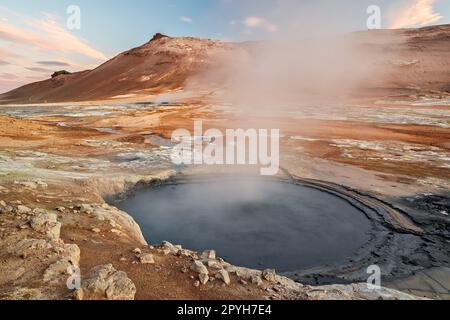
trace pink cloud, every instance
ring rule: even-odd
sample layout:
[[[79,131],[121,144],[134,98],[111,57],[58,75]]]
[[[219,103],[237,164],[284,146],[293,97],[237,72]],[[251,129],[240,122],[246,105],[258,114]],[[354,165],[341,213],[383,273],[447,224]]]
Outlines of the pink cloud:
[[[400,7],[391,14],[390,28],[393,29],[418,26],[424,26],[438,21],[443,18],[439,13],[435,12],[433,5],[435,4],[436,0],[415,0],[409,1]]]
[[[0,39],[10,42],[23,44],[28,46],[68,53],[76,53],[93,59],[102,61],[107,60],[107,57],[101,52],[93,48],[87,43],[59,25],[55,19],[50,15],[46,15],[45,19],[41,20],[33,19],[27,21],[31,28],[17,27],[8,22],[0,22]]]
[[[247,17],[244,21],[244,25],[248,27],[249,28],[260,28],[270,32],[274,32],[278,31],[278,26],[261,17],[251,16]]]

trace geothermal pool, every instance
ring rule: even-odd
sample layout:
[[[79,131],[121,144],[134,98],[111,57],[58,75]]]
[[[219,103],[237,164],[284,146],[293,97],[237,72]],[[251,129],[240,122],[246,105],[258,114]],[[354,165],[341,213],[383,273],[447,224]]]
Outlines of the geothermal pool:
[[[118,204],[119,208],[131,214],[139,224],[147,241],[152,244],[168,241],[194,251],[215,249],[218,255],[234,265],[258,269],[273,268],[280,272],[286,272],[334,264],[344,261],[369,241],[370,221],[362,212],[341,198],[309,187],[272,179],[208,179],[199,181],[186,181],[142,189],[135,192],[133,196]]]

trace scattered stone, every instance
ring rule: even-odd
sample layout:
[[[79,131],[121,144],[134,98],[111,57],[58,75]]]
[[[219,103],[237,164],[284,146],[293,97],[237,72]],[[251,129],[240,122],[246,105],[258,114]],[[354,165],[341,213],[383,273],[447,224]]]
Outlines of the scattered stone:
[[[111,229],[110,232],[118,236],[122,236],[123,234],[123,232],[119,230],[115,229]]]
[[[64,207],[59,207],[55,209],[57,210],[57,211],[62,213],[66,211],[66,208]]]
[[[122,257],[118,260],[121,262],[125,262],[128,260],[124,257]]]
[[[48,184],[41,180],[37,180],[35,181],[37,185],[43,188],[47,188],[48,186]]]
[[[175,246],[169,242],[167,241],[163,241],[160,247],[165,256],[171,253],[176,254],[177,254],[180,249],[179,249]]]
[[[37,189],[37,184],[33,182],[28,181],[24,181],[20,182],[21,181],[15,181],[14,184],[23,186],[24,187],[30,189]]]
[[[139,257],[140,263],[143,264],[153,264],[155,263],[154,258],[155,257],[151,254],[141,254]]]
[[[273,283],[277,282],[276,281],[276,274],[275,270],[271,269],[267,269],[262,272],[262,278],[267,281]]]
[[[241,278],[240,283],[243,285],[247,285],[248,284],[247,281],[246,281],[242,279]]]
[[[213,260],[209,260],[207,263],[207,266],[214,269],[218,270],[222,269],[222,266],[217,261]]]
[[[194,282],[193,286],[195,287],[199,287],[200,285],[200,280],[199,282],[198,280]]]
[[[187,273],[189,271],[187,267],[185,266],[183,266],[181,270],[182,273]]]
[[[4,200],[0,200],[0,206],[2,207],[6,207],[7,205],[5,201]]]
[[[98,266],[89,271],[88,273],[82,281],[81,288],[74,293],[74,298],[80,300],[134,300],[136,292],[136,288],[133,282],[128,277],[126,273],[122,271],[118,271],[110,264]]]
[[[94,228],[90,230],[95,233],[99,233],[102,231],[98,228]]]
[[[104,203],[100,206],[104,209],[109,209],[109,205],[106,203]]]
[[[140,255],[142,253],[141,249],[137,248],[133,250],[133,253],[136,255]]]
[[[209,276],[206,274],[199,274],[199,279],[200,283],[204,285],[208,283],[209,279]]]
[[[31,209],[23,205],[18,205],[16,209],[16,214],[29,214],[33,211]]]
[[[71,262],[65,259],[62,259],[54,263],[47,268],[44,273],[44,279],[43,277],[44,282],[51,282],[53,283],[67,280],[66,277],[62,277],[64,274],[64,276],[71,275],[73,271],[73,266]]]
[[[251,283],[254,284],[258,285],[259,286],[263,284],[263,282],[260,276],[254,275],[251,278]]]
[[[206,260],[215,260],[216,258],[216,252],[213,250],[207,250],[202,253],[201,257]]]
[[[91,205],[87,204],[81,204],[80,207],[80,213],[85,214],[92,214],[94,210],[93,209]]]
[[[15,209],[11,206],[7,205],[4,207],[0,207],[0,213],[6,213],[4,214],[12,213],[14,210]]]
[[[38,215],[47,213],[47,210],[40,208],[37,208],[33,209],[32,213],[35,215]]]
[[[227,285],[229,285],[231,281],[228,273],[226,270],[220,270],[215,276],[217,279],[221,280]]]
[[[57,249],[58,254],[62,257],[66,259],[74,265],[79,265],[80,259],[80,248],[75,244],[64,244],[58,251]]]
[[[209,273],[209,272],[205,265],[200,261],[194,261],[190,269],[199,274],[204,274],[208,275]]]
[[[31,221],[30,224],[33,229],[38,232],[42,233],[52,240],[56,240],[59,239],[60,235],[61,224],[57,220],[57,215],[52,213],[46,213],[35,216]]]

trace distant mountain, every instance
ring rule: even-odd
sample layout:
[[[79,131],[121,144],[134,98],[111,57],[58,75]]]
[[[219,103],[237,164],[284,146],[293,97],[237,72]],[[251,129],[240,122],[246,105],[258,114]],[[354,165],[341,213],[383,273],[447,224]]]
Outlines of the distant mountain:
[[[74,73],[56,72],[51,79],[29,84],[0,95],[0,104],[86,101],[129,97],[135,95],[155,94],[182,88],[189,78],[208,70],[213,66],[217,56],[224,54],[232,55],[240,51],[251,53],[258,45],[254,43],[227,43],[219,41],[189,37],[173,38],[157,33],[149,42],[141,46],[122,53],[93,70],[88,70]],[[360,48],[377,57],[377,63],[389,71],[389,75],[380,82],[373,82],[369,85],[374,89],[387,88],[398,90],[406,89],[418,93],[424,90],[428,92],[450,92],[450,24],[417,29],[383,30],[360,32],[351,34]]]

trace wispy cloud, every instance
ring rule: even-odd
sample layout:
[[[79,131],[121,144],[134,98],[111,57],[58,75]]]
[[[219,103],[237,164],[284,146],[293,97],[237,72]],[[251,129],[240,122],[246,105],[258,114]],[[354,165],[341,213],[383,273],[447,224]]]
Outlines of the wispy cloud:
[[[98,60],[106,60],[107,58],[103,53],[93,48],[87,43],[70,32],[58,24],[56,20],[52,15],[46,14],[44,20],[32,19],[28,21],[30,28],[21,27],[15,27],[12,23],[6,22],[0,22],[0,39],[11,42],[18,43],[42,49],[55,50],[60,52],[81,54],[81,55]]]
[[[437,0],[411,0],[399,7],[393,12],[391,14],[390,28],[393,29],[418,26],[424,26],[438,21],[443,18],[441,14],[435,11],[434,7],[433,7]]]
[[[70,66],[70,63],[65,62],[61,61],[38,61],[35,63],[46,66],[50,66],[65,67]]]
[[[189,17],[185,16],[181,16],[183,17],[180,17],[180,21],[187,23],[193,23],[193,19]]]
[[[0,75],[0,93],[33,81],[47,79],[53,72],[63,68],[69,71],[76,71],[90,69],[107,60],[107,56],[86,41],[70,31],[61,23],[59,23],[57,17],[48,13],[43,13],[38,17],[25,15],[0,6],[0,17],[4,16],[5,20],[0,18],[0,64],[2,68]],[[14,74],[18,78],[12,79],[7,74]]]
[[[34,72],[43,73],[52,73],[53,71],[49,69],[37,67],[26,67],[26,69]]]
[[[278,31],[278,26],[270,22],[266,19],[261,17],[253,16],[249,16],[251,17],[247,17],[244,21],[244,25],[248,27],[249,28],[260,28],[270,32],[274,32]]]

